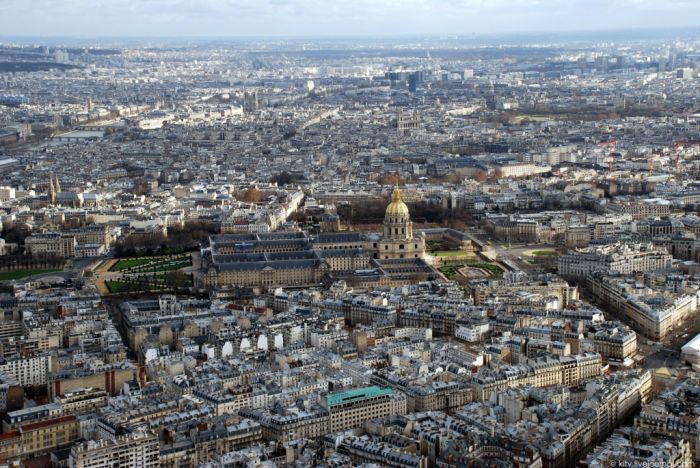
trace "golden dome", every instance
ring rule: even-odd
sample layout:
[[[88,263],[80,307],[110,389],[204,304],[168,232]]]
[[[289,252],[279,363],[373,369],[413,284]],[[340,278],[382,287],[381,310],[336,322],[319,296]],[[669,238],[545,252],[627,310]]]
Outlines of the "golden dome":
[[[401,197],[401,193],[397,183],[394,189],[392,196],[392,202],[387,206],[386,211],[386,217],[409,217],[409,210],[406,204],[402,201]]]

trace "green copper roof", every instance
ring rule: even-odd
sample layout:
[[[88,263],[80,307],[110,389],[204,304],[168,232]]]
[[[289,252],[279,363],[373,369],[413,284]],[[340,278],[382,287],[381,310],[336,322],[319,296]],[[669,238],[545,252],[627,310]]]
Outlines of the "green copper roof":
[[[329,407],[349,403],[356,401],[360,401],[364,399],[377,397],[387,395],[392,395],[393,393],[392,389],[388,388],[381,388],[377,386],[371,386],[362,388],[349,390],[326,395],[326,400]]]

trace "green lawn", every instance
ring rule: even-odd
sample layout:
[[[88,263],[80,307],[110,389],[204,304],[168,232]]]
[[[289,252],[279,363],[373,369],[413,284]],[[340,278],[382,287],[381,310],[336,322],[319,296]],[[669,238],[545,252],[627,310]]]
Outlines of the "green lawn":
[[[458,250],[454,251],[452,250],[450,251],[438,251],[431,253],[435,256],[440,257],[457,257],[466,256],[467,252],[463,250]]]
[[[129,270],[133,272],[164,271],[171,271],[190,266],[192,265],[192,260],[190,255],[181,255],[173,257],[139,258],[130,258],[120,260],[109,269],[115,272]]]
[[[133,267],[150,264],[154,260],[147,258],[133,258],[127,259],[120,260],[110,267],[110,271],[120,271],[128,269]]]
[[[558,256],[559,254],[557,251],[549,249],[545,250],[536,250],[532,252],[532,256],[551,257]]]
[[[0,281],[14,280],[36,275],[41,274],[54,272],[62,270],[60,269],[36,269],[34,270],[23,270],[8,272],[0,272]]]
[[[127,288],[130,286],[125,283],[117,281],[106,281],[105,283],[110,293],[117,293],[124,292],[129,289]]]
[[[146,274],[131,281],[111,280],[104,282],[111,293],[137,292],[156,291],[168,289],[172,285],[168,285],[166,273],[154,273],[150,274]],[[184,284],[181,283],[179,287],[192,287],[194,283],[192,274],[188,274],[185,278]]]
[[[150,264],[140,267],[136,267],[132,269],[135,272],[165,272],[177,270],[191,266],[192,264],[191,258],[187,257],[189,258],[180,259],[173,261]]]
[[[136,292],[154,291],[160,289],[161,287],[157,285],[149,283],[132,283],[120,281],[106,281],[106,285],[110,292],[111,293]]]

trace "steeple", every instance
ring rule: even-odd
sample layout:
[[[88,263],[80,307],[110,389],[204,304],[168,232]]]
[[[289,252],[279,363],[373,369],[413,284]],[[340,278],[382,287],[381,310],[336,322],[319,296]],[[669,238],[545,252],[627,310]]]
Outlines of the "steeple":
[[[48,192],[49,200],[50,204],[55,204],[56,196],[56,192],[53,179],[53,173],[50,173],[49,176],[49,194]]]
[[[55,181],[55,191],[58,192],[56,193],[61,192],[61,188],[59,182],[58,176],[55,174],[54,173]]]
[[[402,202],[400,189],[399,186],[399,178],[397,174],[395,177],[395,184],[394,189],[392,195],[392,201],[395,202]]]
[[[409,219],[409,211],[401,196],[401,192],[398,183],[398,175],[396,178],[394,189],[392,195],[392,202],[387,207],[385,216],[385,220],[390,220],[391,222],[395,222],[399,219]]]

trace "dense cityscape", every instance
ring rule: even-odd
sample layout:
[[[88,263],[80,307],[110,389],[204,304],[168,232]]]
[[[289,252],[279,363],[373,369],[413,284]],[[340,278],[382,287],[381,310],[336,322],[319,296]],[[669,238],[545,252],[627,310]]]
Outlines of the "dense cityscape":
[[[700,38],[680,31],[667,37],[618,36],[614,39],[483,41],[456,37],[94,42],[0,41],[0,467],[418,467],[692,467],[700,455]]]

